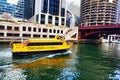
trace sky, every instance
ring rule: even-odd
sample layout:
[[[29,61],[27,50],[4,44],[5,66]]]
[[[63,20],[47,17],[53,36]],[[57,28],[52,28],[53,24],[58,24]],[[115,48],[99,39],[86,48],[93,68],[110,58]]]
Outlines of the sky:
[[[17,1],[19,0],[7,0],[8,3],[17,4]]]
[[[69,2],[73,2],[79,5],[80,4],[80,0],[66,0]],[[17,3],[18,0],[7,0],[8,3],[18,4]]]
[[[73,2],[79,5],[80,5],[80,0],[66,0],[69,2]]]

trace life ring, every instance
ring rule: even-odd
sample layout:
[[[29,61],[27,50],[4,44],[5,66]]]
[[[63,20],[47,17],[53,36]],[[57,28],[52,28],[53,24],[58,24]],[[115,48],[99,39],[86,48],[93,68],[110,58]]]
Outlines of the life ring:
[[[27,45],[29,44],[29,40],[27,40],[23,43],[25,47]]]
[[[10,47],[12,47],[13,43],[13,41],[10,41],[9,46]]]

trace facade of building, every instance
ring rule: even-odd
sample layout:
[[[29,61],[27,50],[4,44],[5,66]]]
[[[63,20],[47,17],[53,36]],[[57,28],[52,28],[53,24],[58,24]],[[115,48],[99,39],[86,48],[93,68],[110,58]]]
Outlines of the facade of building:
[[[45,25],[44,25],[29,23],[19,22],[15,23],[17,22],[13,23],[15,22],[0,22],[0,42],[4,42],[17,41],[21,41],[21,39],[25,40],[29,38],[52,38],[56,36],[56,35],[65,36],[65,39],[68,40],[75,40],[75,42],[78,38],[78,29],[77,27],[75,28],[59,27],[55,26],[50,27]]]
[[[70,27],[74,27],[79,25],[80,19],[80,5],[77,4],[72,2],[68,2],[67,5],[67,26]]]
[[[118,0],[81,0],[81,7],[80,22],[81,26],[93,26],[102,25],[115,24],[117,21],[117,14],[118,4]]]
[[[24,19],[24,0],[18,0],[17,7],[16,5],[16,10],[15,17]]]
[[[14,16],[16,9],[16,5],[14,4],[7,3],[7,0],[0,0],[0,14],[3,14],[4,12],[9,13],[13,16]]]
[[[34,15],[35,9],[35,0],[24,0],[24,19],[29,19],[30,18]]]
[[[32,20],[35,22],[42,24],[50,24],[58,26],[65,26],[66,24],[66,0],[35,0],[35,15],[34,15]]]

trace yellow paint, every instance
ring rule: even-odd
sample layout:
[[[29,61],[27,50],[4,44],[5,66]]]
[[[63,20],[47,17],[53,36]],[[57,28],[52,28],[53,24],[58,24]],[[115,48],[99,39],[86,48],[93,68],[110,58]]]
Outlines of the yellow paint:
[[[72,42],[68,43],[66,42],[68,41],[64,40],[64,38],[59,36],[54,37],[56,38],[48,39],[39,39],[41,38],[37,39],[33,38],[34,39],[29,39],[25,41],[23,42],[25,43],[13,43],[13,50],[14,54],[16,52],[33,52],[44,51],[48,51],[61,50],[68,49],[74,44]],[[42,42],[46,43],[44,42],[50,42],[48,43],[52,42],[50,43],[55,42],[60,42],[63,44],[59,45],[47,45],[33,46],[27,46],[28,44],[33,43],[44,43]]]

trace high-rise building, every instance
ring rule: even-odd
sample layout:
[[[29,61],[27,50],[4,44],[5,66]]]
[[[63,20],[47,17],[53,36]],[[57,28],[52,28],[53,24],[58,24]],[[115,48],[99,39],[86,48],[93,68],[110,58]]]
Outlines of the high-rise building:
[[[81,0],[81,9],[80,13],[81,11],[80,18],[81,21],[80,22],[81,26],[93,26],[93,25],[95,26],[100,25],[104,25],[113,24],[117,22],[117,12],[118,4],[118,0]]]
[[[35,0],[35,13],[34,18],[33,18],[35,22],[42,24],[50,24],[58,26],[64,25],[63,26],[67,25],[66,24],[66,0]]]
[[[24,0],[24,19],[28,19],[32,17],[34,15],[35,7],[35,0]]]
[[[18,0],[18,3],[17,4],[15,17],[24,19],[28,19],[32,17],[34,15],[35,5],[35,0]]]
[[[68,2],[67,5],[67,26],[70,27],[74,27],[79,25],[80,21],[80,5],[72,2]]]
[[[13,17],[15,13],[15,11],[16,5],[14,4],[7,3],[7,0],[0,0],[0,14],[3,14],[5,12],[10,13]]]
[[[24,19],[24,0],[18,0],[17,7],[16,5],[16,10],[15,17]]]

